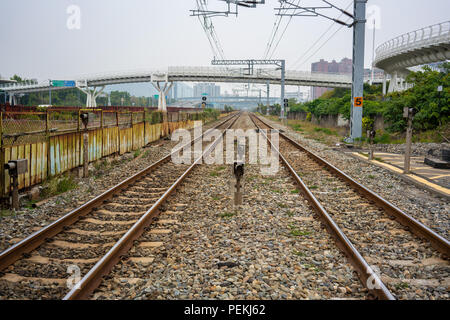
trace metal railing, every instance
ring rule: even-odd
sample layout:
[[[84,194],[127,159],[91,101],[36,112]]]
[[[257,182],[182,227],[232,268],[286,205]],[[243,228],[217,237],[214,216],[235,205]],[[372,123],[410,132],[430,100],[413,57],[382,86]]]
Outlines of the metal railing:
[[[93,86],[121,83],[144,81],[150,81],[151,77],[153,73],[168,73],[169,80],[174,78],[177,80],[185,78],[205,78],[213,81],[215,77],[219,80],[226,78],[235,79],[281,79],[281,71],[277,70],[260,68],[255,70],[254,75],[247,75],[245,68],[196,67],[169,67],[167,71],[135,71],[108,73],[98,74],[76,78],[86,80],[88,85]],[[351,76],[331,73],[317,73],[305,71],[294,71],[286,70],[286,80],[299,81],[341,83],[346,85],[351,83]],[[24,92],[43,91],[49,89],[49,80],[41,82],[6,84],[0,86],[4,91],[17,92]],[[68,88],[55,87],[51,90],[59,90]]]
[[[379,46],[376,50],[376,57],[375,62],[377,62],[396,55],[405,51],[426,46],[432,44],[450,41],[450,20],[445,22],[430,26],[404,34],[388,41]]]

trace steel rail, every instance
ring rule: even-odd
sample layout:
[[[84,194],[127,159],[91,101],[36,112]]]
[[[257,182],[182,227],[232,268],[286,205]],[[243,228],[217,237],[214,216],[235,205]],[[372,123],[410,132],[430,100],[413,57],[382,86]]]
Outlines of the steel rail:
[[[319,216],[325,223],[325,225],[336,241],[339,248],[340,247],[349,259],[350,262],[354,267],[362,284],[375,296],[382,300],[395,300],[395,298],[381,280],[343,232],[318,200],[309,189],[288,161],[273,144],[266,134],[255,121],[254,117],[266,125],[265,123],[255,116],[251,115],[251,119],[255,125],[260,131],[270,144],[273,149],[278,155],[293,177],[302,190],[303,193]],[[369,283],[373,285],[369,288]],[[273,128],[267,125],[268,128]]]
[[[209,133],[213,129],[209,129],[199,137],[193,141],[177,149],[166,156],[116,185],[94,198],[90,200],[81,206],[71,211],[45,227],[37,231],[4,251],[0,253],[0,272],[18,260],[24,255],[32,251],[48,239],[51,238],[60,232],[66,227],[71,225],[108,200],[118,193],[150,172],[154,169],[170,159],[173,154],[178,152],[188,145],[196,141]],[[217,128],[239,115],[239,113],[235,113],[217,125]]]
[[[88,299],[90,295],[98,286],[102,282],[102,277],[109,273],[114,266],[128,251],[133,246],[133,242],[139,238],[144,231],[153,221],[159,214],[159,208],[165,201],[176,189],[185,178],[198,164],[202,158],[212,152],[218,143],[223,140],[223,136],[227,130],[232,127],[239,117],[234,118],[234,119],[222,133],[220,139],[216,139],[195,161],[153,205],[129,230],[94,266],[74,287],[64,298],[64,300],[79,300]]]
[[[429,241],[434,248],[443,254],[446,259],[450,258],[450,242],[446,239],[431,229],[404,212],[400,209],[371,190],[359,183],[342,171],[311,151],[306,149],[297,142],[280,132],[280,135],[293,145],[306,153],[314,160],[318,163],[334,173],[345,182],[349,184],[353,189],[364,196],[369,200],[374,202],[377,206],[383,209],[387,214],[389,218],[394,219],[416,235]],[[262,120],[257,117],[262,123],[271,128],[273,128]]]

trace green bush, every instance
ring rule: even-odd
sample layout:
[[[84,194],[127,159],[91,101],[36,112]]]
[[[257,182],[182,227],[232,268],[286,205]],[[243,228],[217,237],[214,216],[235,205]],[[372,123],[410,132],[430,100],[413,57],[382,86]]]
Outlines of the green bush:
[[[163,113],[159,111],[155,111],[151,113],[150,113],[149,117],[148,121],[149,120],[151,124],[155,124],[162,123],[163,121]]]
[[[311,112],[308,112],[306,119],[306,121],[311,122],[312,118],[312,116]]]

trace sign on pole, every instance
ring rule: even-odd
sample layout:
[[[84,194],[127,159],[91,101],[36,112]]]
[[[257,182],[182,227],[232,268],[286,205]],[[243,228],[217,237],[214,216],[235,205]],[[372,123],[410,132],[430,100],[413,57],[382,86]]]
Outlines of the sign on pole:
[[[75,81],[71,80],[51,80],[51,83],[52,87],[75,87],[76,85]]]

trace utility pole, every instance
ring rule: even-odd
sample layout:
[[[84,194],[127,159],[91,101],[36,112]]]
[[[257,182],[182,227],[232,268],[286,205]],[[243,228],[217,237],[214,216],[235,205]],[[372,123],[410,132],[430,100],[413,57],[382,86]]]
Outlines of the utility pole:
[[[328,1],[322,0],[327,6],[320,6],[308,7],[300,6],[298,2],[294,4],[294,0],[280,0],[281,3],[286,3],[288,6],[276,8],[279,12],[275,15],[282,16],[297,17],[301,16],[305,17],[315,17],[319,16],[330,20],[353,29],[353,57],[352,80],[352,95],[351,110],[350,137],[345,141],[350,142],[362,137],[362,126],[363,104],[364,64],[366,9],[367,0],[354,0],[354,10],[353,14],[337,7]],[[353,20],[350,24],[334,18],[322,14],[320,10],[326,10],[328,9],[336,9]]]
[[[285,60],[281,60],[281,101],[280,105],[281,109],[281,113],[280,117],[283,122],[285,121],[286,113],[285,96]]]
[[[270,81],[267,81],[267,104],[266,115],[269,116],[270,102]]]
[[[354,5],[353,41],[353,58],[352,81],[352,102],[350,136],[347,142],[352,142],[356,139],[362,137],[362,127],[363,107],[364,71],[365,37],[365,26],[366,6],[367,0],[355,0]]]
[[[373,85],[374,79],[374,73],[375,63],[374,65],[375,57],[375,45],[376,27],[376,22],[374,18],[373,25],[373,44],[372,61],[371,79],[371,80],[370,84]]]

